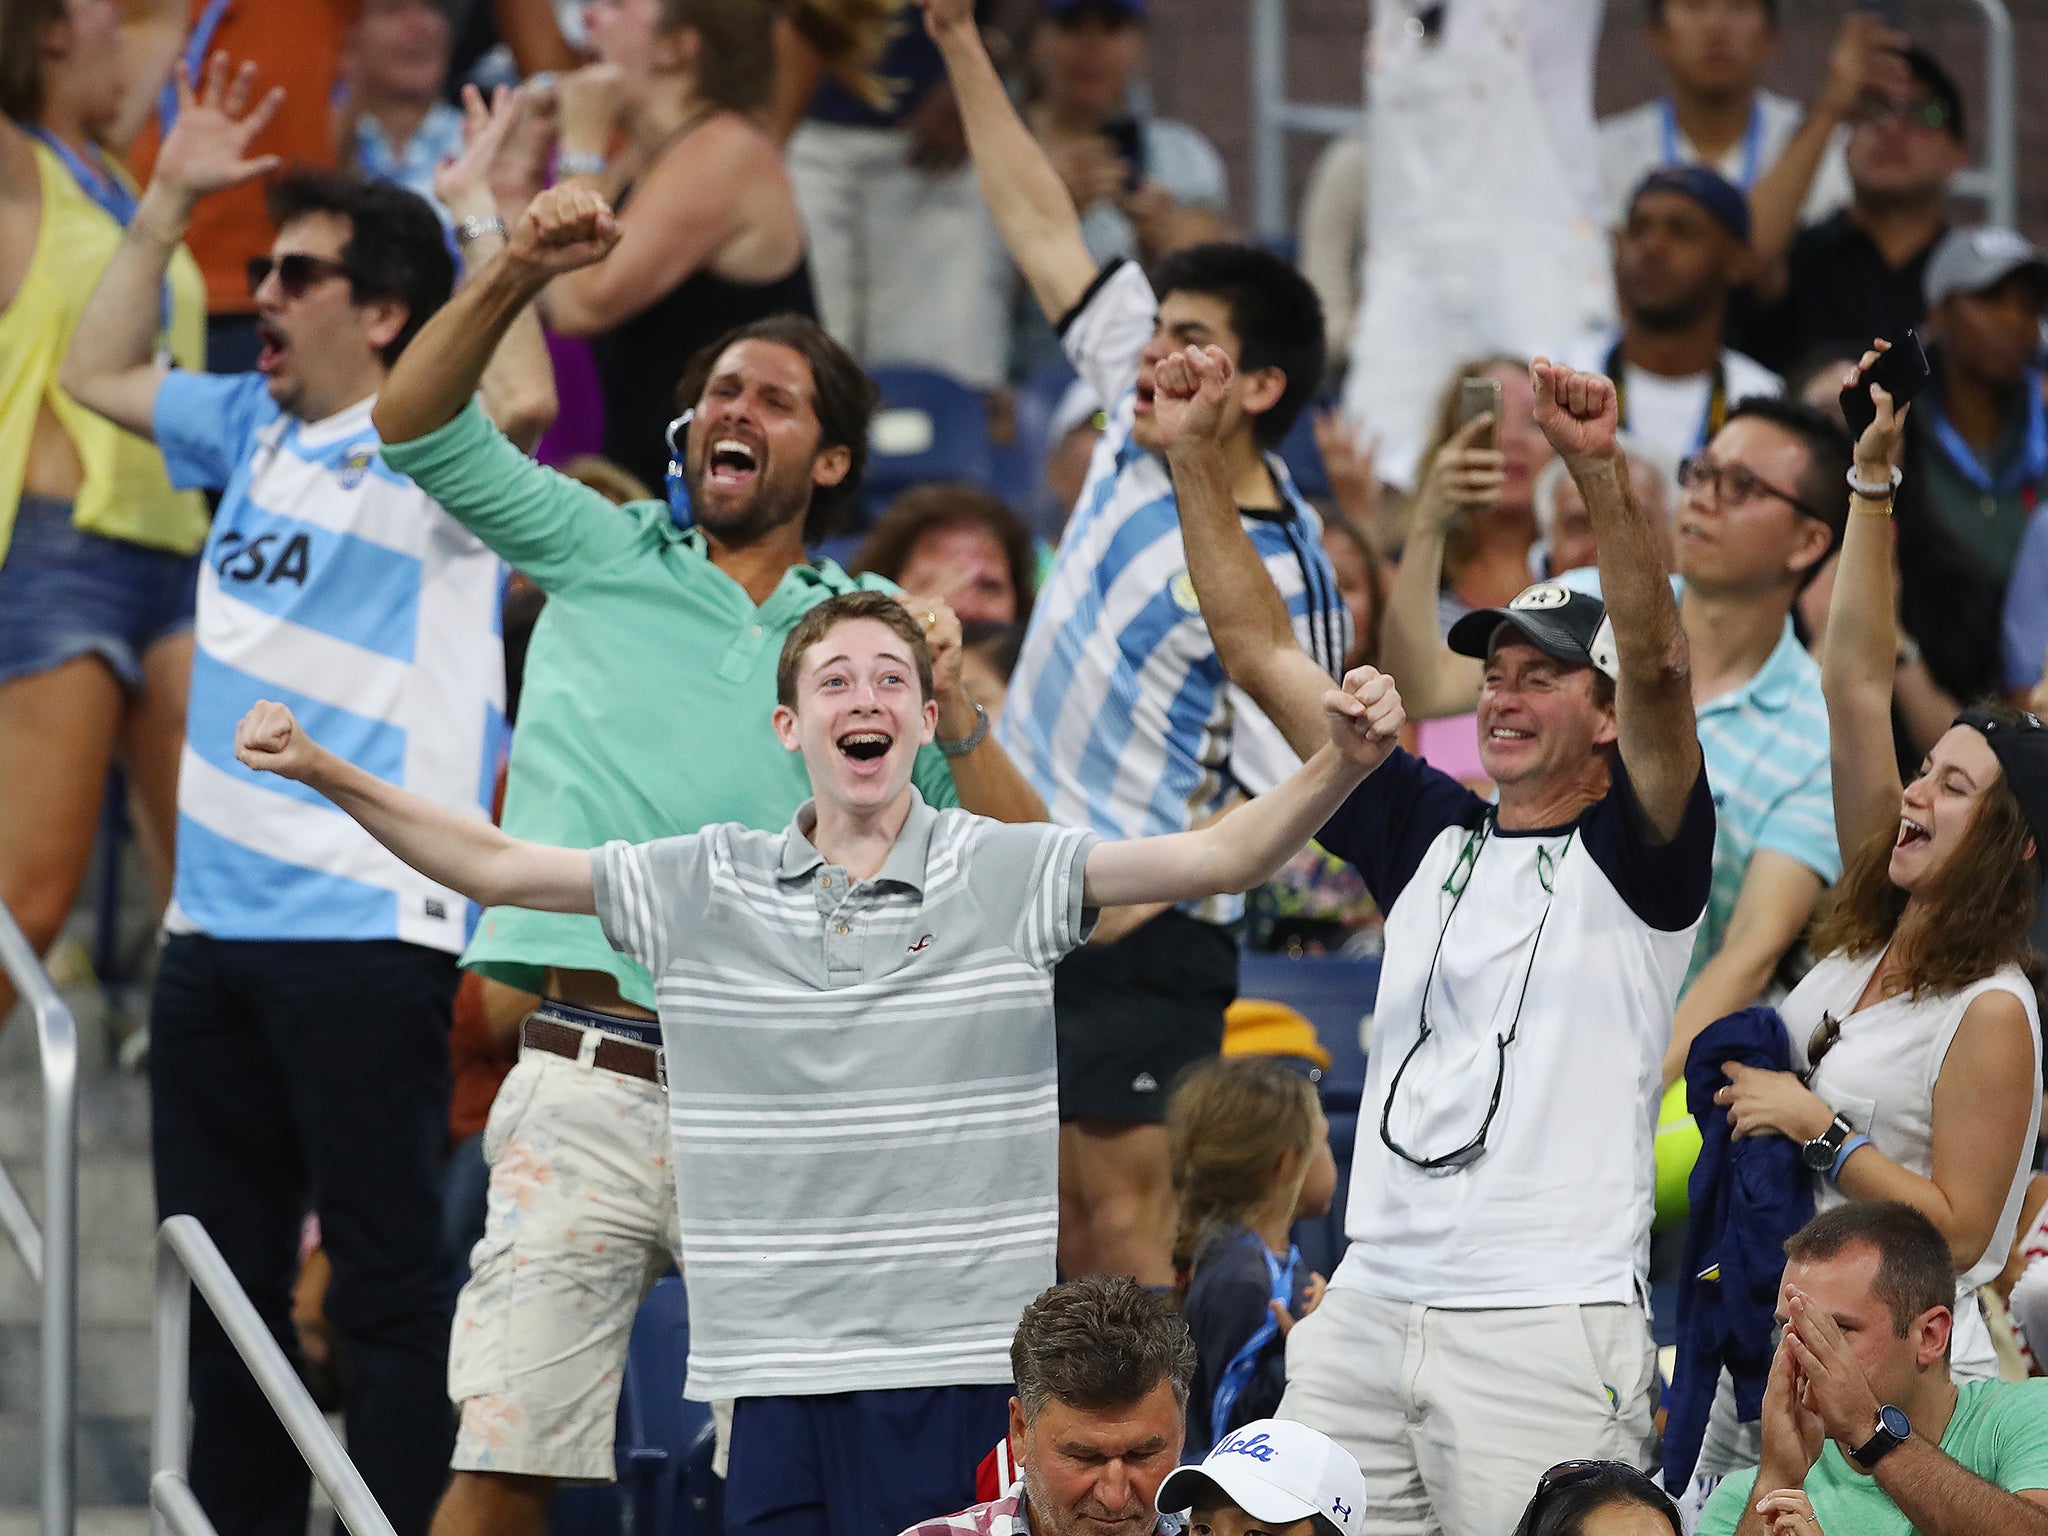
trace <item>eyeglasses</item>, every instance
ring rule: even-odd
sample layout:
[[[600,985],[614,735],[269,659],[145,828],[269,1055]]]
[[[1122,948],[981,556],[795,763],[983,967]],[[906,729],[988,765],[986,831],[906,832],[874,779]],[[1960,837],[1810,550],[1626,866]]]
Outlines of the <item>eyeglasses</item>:
[[[1855,120],[1860,124],[1876,126],[1896,121],[1903,125],[1938,130],[1945,128],[1950,120],[1949,110],[1943,103],[1931,100],[1911,103],[1901,103],[1877,96],[1863,98],[1855,114]]]
[[[283,292],[289,299],[299,299],[314,283],[352,275],[346,265],[340,261],[304,253],[290,253],[278,258],[263,254],[249,258],[246,265],[248,288],[252,298],[274,271]]]
[[[1678,469],[1678,478],[1681,489],[1702,491],[1710,495],[1717,504],[1740,505],[1765,495],[1785,501],[1803,515],[1825,521],[1819,514],[1793,494],[1767,481],[1740,465],[1719,465],[1701,454],[1682,459]]]

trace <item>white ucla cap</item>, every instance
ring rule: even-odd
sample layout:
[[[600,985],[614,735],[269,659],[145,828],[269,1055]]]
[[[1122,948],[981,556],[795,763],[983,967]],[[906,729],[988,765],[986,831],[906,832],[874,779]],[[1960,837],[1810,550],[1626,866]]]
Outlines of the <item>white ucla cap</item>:
[[[1327,1436],[1298,1422],[1268,1418],[1243,1425],[1220,1442],[1198,1466],[1179,1467],[1161,1483],[1156,1504],[1162,1513],[1188,1510],[1200,1500],[1206,1482],[1255,1519],[1276,1524],[1292,1523],[1318,1514],[1331,1522],[1342,1536],[1359,1536],[1367,1503],[1364,1477],[1352,1455]]]

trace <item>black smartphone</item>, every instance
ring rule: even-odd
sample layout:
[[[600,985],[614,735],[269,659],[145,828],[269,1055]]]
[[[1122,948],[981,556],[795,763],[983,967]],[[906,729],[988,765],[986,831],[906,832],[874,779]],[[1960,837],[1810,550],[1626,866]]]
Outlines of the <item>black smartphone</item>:
[[[1136,191],[1141,181],[1141,129],[1136,117],[1126,116],[1115,119],[1104,125],[1102,132],[1111,142],[1125,168],[1124,186],[1126,191]]]
[[[1875,419],[1875,410],[1870,391],[1872,384],[1883,387],[1891,396],[1895,408],[1902,407],[1921,391],[1931,378],[1931,369],[1916,332],[1909,329],[1902,340],[1894,342],[1858,381],[1842,390],[1839,397],[1842,410],[1852,438],[1859,438]]]

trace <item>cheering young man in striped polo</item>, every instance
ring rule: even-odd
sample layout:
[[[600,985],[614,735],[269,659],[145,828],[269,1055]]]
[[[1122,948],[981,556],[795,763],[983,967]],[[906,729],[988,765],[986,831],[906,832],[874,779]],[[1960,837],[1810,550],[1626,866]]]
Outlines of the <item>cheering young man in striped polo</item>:
[[[387,784],[308,741],[283,705],[263,703],[241,723],[238,756],[326,794],[406,862],[487,904],[597,914],[610,941],[653,975],[671,1078],[669,1096],[692,1318],[689,1396],[736,1399],[726,1497],[728,1530],[896,1530],[972,1496],[968,1431],[992,1405],[1008,1414],[1010,1338],[1021,1308],[1053,1280],[1057,1185],[1051,967],[1084,939],[1101,905],[1197,900],[1267,879],[1390,752],[1403,720],[1398,694],[1368,667],[1323,694],[1328,744],[1269,793],[1202,831],[1117,842],[1080,828],[1008,824],[926,805],[911,781],[915,757],[937,728],[930,655],[916,620],[884,593],[827,598],[795,624],[781,651],[773,726],[784,748],[801,756],[814,796],[779,834],[724,823],[689,835],[583,851],[529,843]]]

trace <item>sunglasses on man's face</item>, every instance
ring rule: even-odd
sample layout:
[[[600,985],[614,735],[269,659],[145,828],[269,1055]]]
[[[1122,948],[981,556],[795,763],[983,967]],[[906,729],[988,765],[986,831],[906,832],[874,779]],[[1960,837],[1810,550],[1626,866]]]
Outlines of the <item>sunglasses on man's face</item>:
[[[1877,96],[1865,98],[1856,111],[1856,120],[1863,124],[1880,125],[1895,121],[1904,125],[1936,130],[1945,128],[1949,120],[1948,108],[1938,101],[1900,102]]]
[[[298,300],[315,283],[349,275],[349,269],[342,262],[305,253],[290,253],[280,257],[260,255],[249,258],[247,264],[248,288],[252,298],[274,271],[285,297]]]

